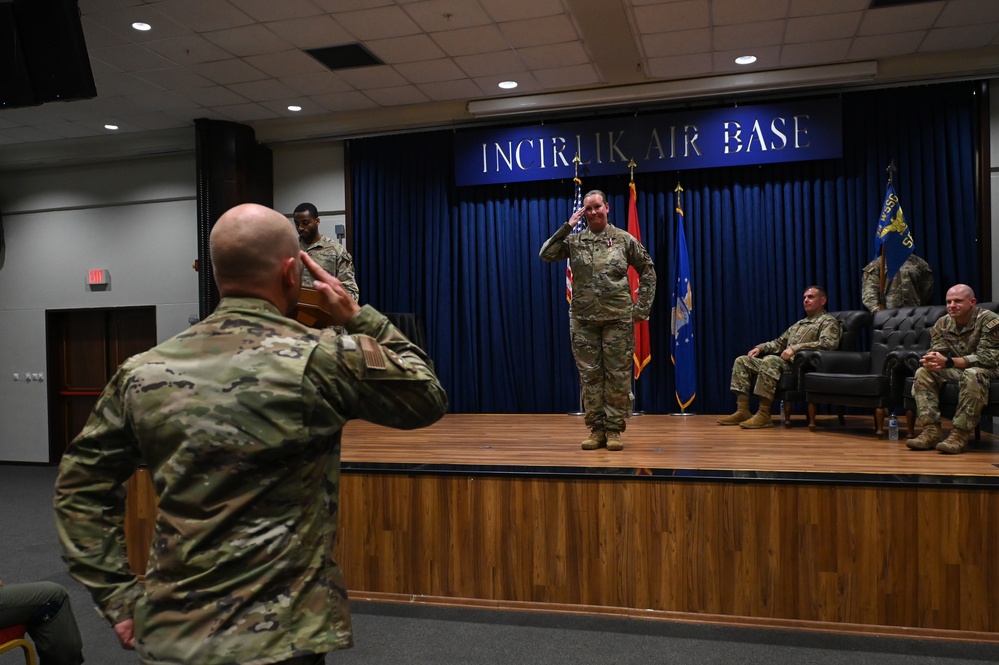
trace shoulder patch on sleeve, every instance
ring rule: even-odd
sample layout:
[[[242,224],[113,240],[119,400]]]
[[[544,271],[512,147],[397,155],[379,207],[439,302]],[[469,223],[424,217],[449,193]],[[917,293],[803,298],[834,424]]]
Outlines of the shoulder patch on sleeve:
[[[386,368],[385,359],[377,342],[373,338],[363,335],[360,339],[361,348],[364,356],[365,364],[368,369],[379,369],[383,370]]]
[[[990,331],[998,325],[999,325],[999,318],[997,318],[990,321],[990,322],[986,324],[985,329],[986,331]]]
[[[357,345],[353,338],[347,335],[341,335],[339,338],[339,342],[342,349],[352,351],[356,349]]]

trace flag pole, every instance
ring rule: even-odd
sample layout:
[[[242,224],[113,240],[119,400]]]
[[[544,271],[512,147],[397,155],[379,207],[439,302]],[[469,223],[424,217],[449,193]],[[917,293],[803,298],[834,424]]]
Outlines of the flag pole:
[[[878,302],[880,310],[886,309],[887,301],[887,283],[886,274],[887,270],[884,244],[880,245],[879,287]],[[888,175],[888,185],[893,185],[893,174],[897,169],[893,158],[886,170]]]
[[[574,169],[574,200],[572,213],[575,213],[576,207],[582,203],[576,200],[581,193],[581,181],[578,176],[579,166],[581,161],[578,152],[573,159]],[[578,384],[579,388],[578,395],[578,403],[577,410],[568,412],[567,415],[574,416],[584,416],[585,412],[583,400],[582,378],[580,374]],[[571,275],[568,265],[567,266],[567,273]]]
[[[631,416],[640,416],[644,415],[644,412],[635,408],[635,404],[637,401],[637,378],[633,367],[632,378],[632,411]],[[636,162],[632,158],[627,165],[630,171],[630,185],[633,185],[634,181],[634,171],[637,166]],[[637,336],[635,341],[637,345]]]
[[[693,416],[697,414],[686,411],[686,406],[680,398],[679,391],[676,394],[678,403],[681,411],[668,414],[671,416],[680,417]],[[684,190],[678,181],[675,191],[676,196],[675,209],[678,214],[682,215],[681,197]],[[671,337],[676,334],[677,330],[675,329],[676,323],[678,306],[676,300],[678,294],[674,293],[673,311],[671,325]],[[676,378],[676,364],[675,351],[671,345],[671,356],[673,360],[674,368],[674,375]],[[677,226],[677,240],[676,244],[679,248],[680,242],[679,234],[681,233],[680,223]],[[676,284],[672,287],[676,290]],[[674,266],[675,271],[678,266]]]

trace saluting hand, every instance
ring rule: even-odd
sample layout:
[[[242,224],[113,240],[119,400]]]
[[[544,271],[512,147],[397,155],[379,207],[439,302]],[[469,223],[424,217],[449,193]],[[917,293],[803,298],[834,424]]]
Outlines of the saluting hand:
[[[352,298],[345,289],[341,281],[331,275],[316,263],[304,250],[300,255],[304,265],[314,277],[313,287],[327,298],[330,305],[330,312],[333,324],[339,326],[343,326],[359,311],[360,307]]]
[[[584,210],[582,207],[573,213],[568,222],[573,229],[574,227],[582,221]]]

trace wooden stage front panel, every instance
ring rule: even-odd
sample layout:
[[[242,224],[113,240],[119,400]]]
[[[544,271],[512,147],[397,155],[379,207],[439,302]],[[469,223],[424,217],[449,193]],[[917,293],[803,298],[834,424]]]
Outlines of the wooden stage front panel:
[[[845,428],[828,416],[814,433],[803,426],[754,431],[718,427],[712,417],[644,416],[630,420],[623,452],[583,451],[578,446],[586,433],[580,418],[556,414],[535,416],[449,415],[433,427],[406,433],[352,421],[344,432],[340,530],[336,554],[354,598],[422,599],[503,607],[597,610],[750,623],[930,635],[945,631],[948,636],[999,641],[999,442],[987,433],[980,447],[959,457],[907,450],[903,443],[874,439],[871,418],[849,417]],[[148,552],[148,543],[132,540],[132,551]],[[132,561],[140,571],[145,563],[142,553]],[[148,533],[148,523],[131,534]]]

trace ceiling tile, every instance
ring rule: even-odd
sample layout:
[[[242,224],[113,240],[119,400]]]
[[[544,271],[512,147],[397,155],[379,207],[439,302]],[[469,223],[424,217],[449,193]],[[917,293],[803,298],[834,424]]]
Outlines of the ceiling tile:
[[[428,97],[436,101],[444,101],[456,99],[474,99],[482,96],[483,92],[473,81],[466,79],[457,81],[435,82],[432,83],[420,84],[419,87]]]
[[[705,0],[684,0],[666,5],[635,7],[635,27],[641,34],[654,33],[659,33],[710,27],[711,23],[709,6]]]
[[[186,68],[178,67],[169,68],[143,71],[134,74],[139,78],[163,90],[176,91],[191,88],[211,87],[215,83]]]
[[[225,30],[203,33],[204,38],[231,54],[242,57],[283,51],[288,48],[287,42],[262,25],[252,25]]]
[[[215,107],[245,103],[249,101],[255,101],[246,96],[238,94],[229,87],[225,86],[210,86],[212,87],[180,91],[176,94],[180,97],[201,106],[210,108]],[[239,85],[249,85],[247,84],[236,84]]]
[[[283,78],[287,76],[325,72],[329,71],[324,65],[302,51],[292,49],[264,55],[250,56],[244,59],[247,64],[275,78]]]
[[[294,97],[297,93],[282,82],[276,79],[265,79],[265,80],[241,83],[237,83],[226,86],[231,91],[251,101],[256,102],[279,99],[290,97]]]
[[[266,74],[249,64],[245,60],[236,58],[192,65],[191,70],[212,81],[217,84],[224,85],[234,83],[258,80],[267,78]]]
[[[441,58],[445,55],[438,45],[427,35],[421,34],[385,40],[375,40],[366,44],[369,50],[386,64],[410,63]]]
[[[881,57],[889,57],[904,53],[915,53],[925,36],[925,31],[915,31],[896,34],[863,36],[856,38],[853,43],[848,54],[848,59],[859,60],[875,59]]]
[[[579,36],[571,20],[564,14],[536,19],[507,22],[500,24],[500,29],[510,45],[516,48],[561,43],[579,40]]]
[[[587,63],[589,59],[586,52],[577,41],[561,44],[518,49],[518,54],[523,62],[530,69],[572,66]]]
[[[243,123],[269,119],[279,117],[277,113],[259,104],[251,103],[239,104],[213,107],[215,111],[233,121]]]
[[[346,91],[313,96],[313,99],[331,111],[337,112],[376,108],[376,104],[362,93],[357,91]]]
[[[866,12],[862,20],[858,33],[860,35],[895,34],[919,30],[927,30],[934,25],[940,13],[942,4],[938,3],[929,4],[903,5],[901,6],[877,9]]]
[[[781,67],[795,67],[808,66],[833,62],[845,61],[852,39],[839,39],[795,44],[785,44],[781,50],[779,63]]]
[[[711,48],[711,29],[702,29],[644,35],[640,42],[646,58],[679,55],[686,53],[710,52]]]
[[[273,0],[229,0],[235,7],[259,22],[265,22],[325,15],[325,11],[309,0],[281,0],[277,3]]]
[[[471,55],[455,58],[456,63],[471,77],[481,77],[496,74],[511,74],[524,71],[524,62],[512,51],[507,52]]]
[[[91,58],[111,66],[120,71],[130,72],[169,67],[176,63],[153,52],[143,46],[131,45],[91,50]]]
[[[394,87],[404,85],[408,82],[391,66],[374,66],[369,67],[350,69],[338,71],[337,75],[344,81],[359,90]]]
[[[355,38],[330,16],[324,15],[309,18],[270,22],[266,23],[266,27],[292,47],[301,49],[320,48],[341,45],[354,42]]]
[[[565,11],[563,6],[559,0],[480,0],[480,3],[493,20],[500,22],[531,19],[561,14]]]
[[[715,49],[724,50],[753,48],[777,45],[781,44],[784,36],[785,28],[785,21],[770,21],[740,25],[730,25],[715,27],[713,31],[713,45]]]
[[[577,87],[589,87],[602,83],[599,75],[594,67],[590,64],[576,66],[538,70],[534,72],[534,77],[543,88],[562,89]]]
[[[856,35],[863,15],[859,12],[853,12],[834,15],[792,18],[787,23],[786,43],[798,43],[852,37]]]
[[[425,103],[431,100],[417,87],[410,85],[391,88],[366,90],[365,95],[379,105],[384,107],[400,105]]]
[[[671,56],[649,59],[647,75],[654,78],[677,79],[709,74],[712,72],[712,56],[710,52]]]
[[[421,32],[417,24],[399,7],[392,6],[349,12],[337,12],[333,15],[339,23],[357,39],[365,41],[417,34]]]
[[[944,7],[934,27],[951,27],[992,22],[999,22],[999,3],[994,0],[952,0]]]
[[[753,0],[749,3],[745,0],[712,0],[711,7],[711,15],[713,24],[717,26],[757,22],[780,19],[784,18],[787,10],[788,0]]]
[[[426,32],[432,32],[470,27],[491,24],[491,19],[478,3],[470,0],[422,0],[405,4],[404,11]]]
[[[334,73],[327,70],[321,72],[282,77],[281,81],[291,89],[302,95],[311,95],[353,90],[353,86],[344,81]]]
[[[395,65],[395,69],[411,83],[423,83],[456,80],[467,76],[451,59],[438,59],[435,60]]]
[[[502,32],[496,26],[489,26],[434,33],[430,36],[443,49],[446,54],[453,57],[458,56],[499,51],[511,48]]]
[[[931,29],[919,48],[921,52],[941,51],[983,47],[991,43],[997,32],[997,24],[986,23],[982,24],[948,28]]]
[[[199,33],[250,25],[255,22],[251,17],[238,9],[226,0],[170,0],[161,4],[162,10],[168,13],[173,20]]]
[[[828,0],[790,0],[789,17],[796,17],[825,15],[842,12],[862,11],[867,9],[872,0],[836,0],[832,3]]]
[[[218,60],[228,59],[233,55],[198,35],[192,35],[153,41],[144,43],[146,48],[162,55],[175,63],[182,65],[190,65]]]

